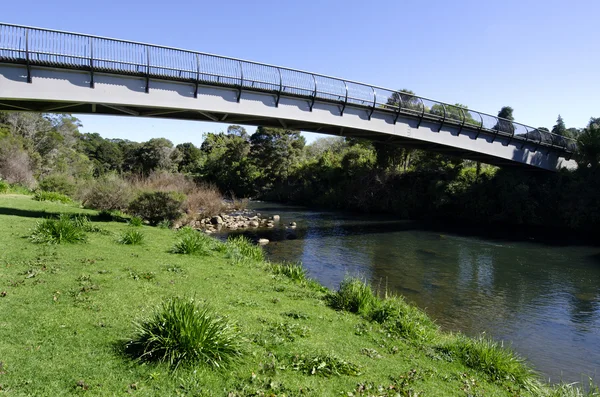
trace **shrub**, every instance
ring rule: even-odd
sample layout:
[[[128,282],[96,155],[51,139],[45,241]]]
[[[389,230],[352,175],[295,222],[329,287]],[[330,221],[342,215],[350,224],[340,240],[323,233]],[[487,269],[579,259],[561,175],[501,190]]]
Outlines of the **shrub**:
[[[141,194],[129,204],[128,210],[133,216],[138,216],[154,225],[165,220],[174,221],[182,215],[181,207],[184,197],[175,193],[165,192],[146,192]]]
[[[33,195],[33,200],[38,201],[44,201],[59,202],[65,204],[72,203],[71,198],[60,193],[54,192],[38,191]]]
[[[368,314],[372,307],[376,306],[379,299],[368,284],[359,278],[345,278],[340,284],[338,291],[328,297],[330,306],[337,310],[341,310],[363,314]]]
[[[134,216],[129,221],[129,225],[133,227],[140,227],[143,225],[143,221],[140,217]]]
[[[109,174],[85,184],[80,190],[77,195],[85,207],[104,211],[123,210],[127,207],[132,197],[132,190],[129,184],[124,180],[118,176],[113,174]]]
[[[297,282],[301,282],[306,281],[307,277],[307,271],[303,267],[301,263],[280,263],[276,264],[272,264],[271,269],[273,273],[278,275],[280,274],[285,276]]]
[[[227,241],[226,248],[227,246],[227,257],[236,261],[241,261],[248,260],[258,262],[265,261],[264,252],[261,247],[253,244],[249,239],[244,236],[230,236]]]
[[[10,188],[10,185],[6,182],[2,180],[0,180],[0,194],[3,194],[8,192]]]
[[[34,243],[58,244],[69,243],[82,243],[87,241],[87,237],[84,231],[80,225],[67,215],[63,214],[59,219],[46,219],[37,223],[29,238]]]
[[[144,234],[136,230],[128,230],[123,233],[117,240],[118,244],[133,245],[141,245],[143,242],[144,238]]]
[[[463,335],[457,335],[455,339],[440,349],[458,357],[463,363],[469,367],[480,371],[489,376],[492,381],[515,383],[521,385],[525,385],[533,379],[535,379],[535,372],[527,365],[523,359],[510,350],[500,345],[496,342],[484,336],[477,338],[470,338]]]
[[[218,189],[214,185],[202,184],[197,186],[186,194],[186,199],[183,204],[183,208],[189,217],[195,217],[199,215],[206,217],[213,216],[226,211],[228,207]]]
[[[77,188],[75,182],[72,177],[62,174],[54,174],[46,177],[39,183],[39,187],[42,191],[51,192],[55,192],[60,193],[67,196],[73,196],[75,193]]]
[[[136,324],[137,336],[126,344],[126,352],[131,355],[143,361],[154,361],[165,362],[175,368],[184,363],[203,363],[213,367],[220,367],[225,366],[241,355],[241,343],[238,335],[224,318],[217,315],[207,307],[197,303],[193,299],[173,298],[163,303],[150,319]]]
[[[332,354],[310,354],[306,355],[302,354],[291,357],[291,366],[293,370],[299,371],[307,375],[318,375],[328,377],[334,375],[336,376],[345,375],[357,376],[361,374],[359,366],[341,359]]]

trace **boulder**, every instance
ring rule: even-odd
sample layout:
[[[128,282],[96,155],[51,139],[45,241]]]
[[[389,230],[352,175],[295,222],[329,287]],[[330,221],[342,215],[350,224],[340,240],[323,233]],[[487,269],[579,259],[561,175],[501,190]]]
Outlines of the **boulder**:
[[[258,244],[261,245],[265,245],[269,243],[269,240],[265,238],[262,238],[258,240]]]
[[[248,227],[258,227],[260,225],[258,221],[256,220],[251,220],[248,225],[250,226]]]
[[[273,221],[275,221],[276,222],[280,220],[280,216],[278,215],[273,215],[272,217]]]
[[[223,221],[222,217],[217,215],[211,218],[211,223],[214,225],[222,224],[223,222]]]

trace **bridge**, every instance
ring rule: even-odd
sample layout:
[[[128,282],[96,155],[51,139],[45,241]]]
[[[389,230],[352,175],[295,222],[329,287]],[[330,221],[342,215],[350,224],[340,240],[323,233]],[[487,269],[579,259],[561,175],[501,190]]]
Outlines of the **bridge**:
[[[561,168],[577,168],[573,156],[576,150],[575,141],[549,132],[484,113],[398,91],[329,76],[249,61],[168,47],[60,31],[0,23],[0,110],[66,113],[82,113],[167,118],[281,127],[339,136],[363,138],[387,144],[438,152],[501,166],[515,165],[555,171]]]

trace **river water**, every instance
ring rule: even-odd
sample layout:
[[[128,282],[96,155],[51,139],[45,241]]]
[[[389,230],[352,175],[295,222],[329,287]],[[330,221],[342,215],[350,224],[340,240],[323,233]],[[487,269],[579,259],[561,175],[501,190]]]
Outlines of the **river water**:
[[[265,216],[280,214],[281,220],[275,229],[262,229],[242,232],[255,240],[261,236],[272,241],[264,248],[272,261],[300,261],[312,277],[331,288],[336,288],[345,275],[361,275],[377,287],[401,294],[428,313],[442,328],[474,335],[483,332],[508,344],[552,382],[588,381],[584,374],[600,379],[600,248],[581,245],[562,245],[550,244],[522,236],[511,238],[502,235],[479,237],[447,229],[425,227],[417,223],[398,220],[391,216],[379,216],[322,211],[270,203],[252,202],[249,207]],[[293,221],[298,223],[296,230],[284,226]]]

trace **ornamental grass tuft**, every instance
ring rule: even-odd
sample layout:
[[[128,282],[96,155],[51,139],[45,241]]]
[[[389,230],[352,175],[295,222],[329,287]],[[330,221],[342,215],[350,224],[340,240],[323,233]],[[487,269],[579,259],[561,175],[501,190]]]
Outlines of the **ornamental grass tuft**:
[[[131,245],[139,245],[143,244],[144,240],[144,235],[142,232],[135,230],[126,230],[117,240],[118,244]]]
[[[338,291],[329,295],[328,300],[331,307],[337,310],[341,310],[366,315],[370,312],[370,310],[378,304],[379,299],[375,294],[370,286],[366,282],[359,278],[351,277],[346,277],[340,284]]]
[[[45,219],[37,223],[29,238],[33,243],[52,244],[77,243],[83,243],[87,241],[87,236],[81,221],[73,218],[63,213],[58,219]]]
[[[167,363],[174,369],[183,364],[193,364],[202,363],[215,368],[224,367],[242,355],[241,338],[225,318],[220,316],[203,304],[199,303],[192,299],[180,298],[173,298],[164,302],[160,308],[146,321],[135,323],[137,335],[124,346],[127,354],[142,361]]]

